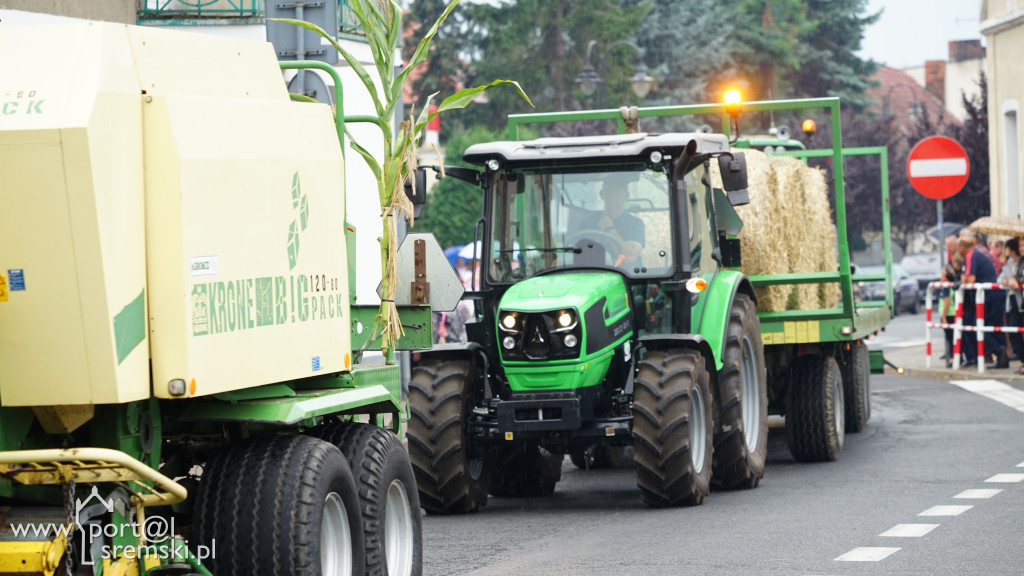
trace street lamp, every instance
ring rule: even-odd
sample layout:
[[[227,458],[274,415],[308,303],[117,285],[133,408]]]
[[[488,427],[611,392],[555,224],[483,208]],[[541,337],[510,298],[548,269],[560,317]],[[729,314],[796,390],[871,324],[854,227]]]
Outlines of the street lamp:
[[[588,97],[597,93],[597,108],[603,108],[605,99],[603,78],[606,70],[603,54],[598,50],[597,63],[597,69],[592,64],[592,57],[594,49],[598,44],[596,40],[592,40],[588,43],[586,55],[586,63],[582,71],[575,81],[583,92]],[[610,43],[607,47],[608,51],[619,45],[629,46],[635,51],[636,72],[629,80],[634,94],[641,100],[647,96],[655,79],[648,74],[641,58],[641,49],[630,41],[620,40]]]

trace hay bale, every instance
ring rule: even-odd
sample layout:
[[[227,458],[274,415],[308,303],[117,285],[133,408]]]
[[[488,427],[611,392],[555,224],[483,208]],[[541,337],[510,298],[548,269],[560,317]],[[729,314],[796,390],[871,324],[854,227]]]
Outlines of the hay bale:
[[[742,270],[747,275],[779,274],[833,271],[837,269],[837,256],[835,250],[835,235],[828,198],[829,192],[822,171],[808,166],[793,157],[773,157],[757,150],[734,150],[744,152],[747,160],[750,204],[736,208],[745,225],[738,236],[741,242]],[[837,284],[807,284],[757,288],[758,312],[794,309],[821,309],[835,306],[839,293]],[[712,163],[712,182],[714,187],[722,187],[716,163]]]

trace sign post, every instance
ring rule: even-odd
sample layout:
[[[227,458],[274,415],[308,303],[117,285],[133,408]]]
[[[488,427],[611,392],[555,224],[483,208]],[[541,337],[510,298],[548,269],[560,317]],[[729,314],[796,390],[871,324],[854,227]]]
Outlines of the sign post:
[[[909,154],[907,169],[909,181],[915,190],[926,197],[937,201],[937,218],[939,231],[943,230],[943,217],[942,200],[949,198],[960,192],[968,180],[970,173],[969,159],[963,147],[957,141],[941,136],[932,136],[917,143]],[[942,258],[940,268],[946,263],[945,239],[942,238]]]

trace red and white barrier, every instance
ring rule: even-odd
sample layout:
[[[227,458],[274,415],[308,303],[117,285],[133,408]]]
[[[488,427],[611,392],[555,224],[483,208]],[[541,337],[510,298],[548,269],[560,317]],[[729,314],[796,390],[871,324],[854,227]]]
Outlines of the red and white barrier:
[[[998,283],[973,283],[957,285],[951,282],[930,282],[926,291],[926,366],[931,368],[931,328],[953,329],[953,353],[952,366],[954,370],[959,368],[962,332],[975,332],[977,344],[977,364],[979,373],[984,373],[985,369],[984,334],[988,332],[999,333],[1024,333],[1024,327],[984,326],[984,294],[986,290],[1004,290]],[[955,315],[953,324],[932,321],[932,307],[933,289],[938,288],[955,288]],[[964,292],[969,289],[976,291],[975,310],[976,319],[975,326],[963,326],[963,312]]]

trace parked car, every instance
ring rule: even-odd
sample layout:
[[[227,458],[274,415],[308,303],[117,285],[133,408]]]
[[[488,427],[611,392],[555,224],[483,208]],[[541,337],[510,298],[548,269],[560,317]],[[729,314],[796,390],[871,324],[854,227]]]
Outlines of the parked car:
[[[907,254],[900,263],[912,278],[917,281],[922,303],[926,294],[928,283],[941,280],[941,267],[940,263],[941,257],[941,252],[931,252],[927,253]]]
[[[918,314],[921,300],[921,291],[917,281],[910,276],[905,268],[899,264],[894,264],[892,268],[893,278],[893,292],[894,316],[905,310]],[[886,296],[886,282],[882,281],[867,281],[858,283],[860,294],[862,300],[884,300]],[[856,274],[869,275],[882,275],[886,272],[883,265],[870,265],[868,266],[859,266]]]

